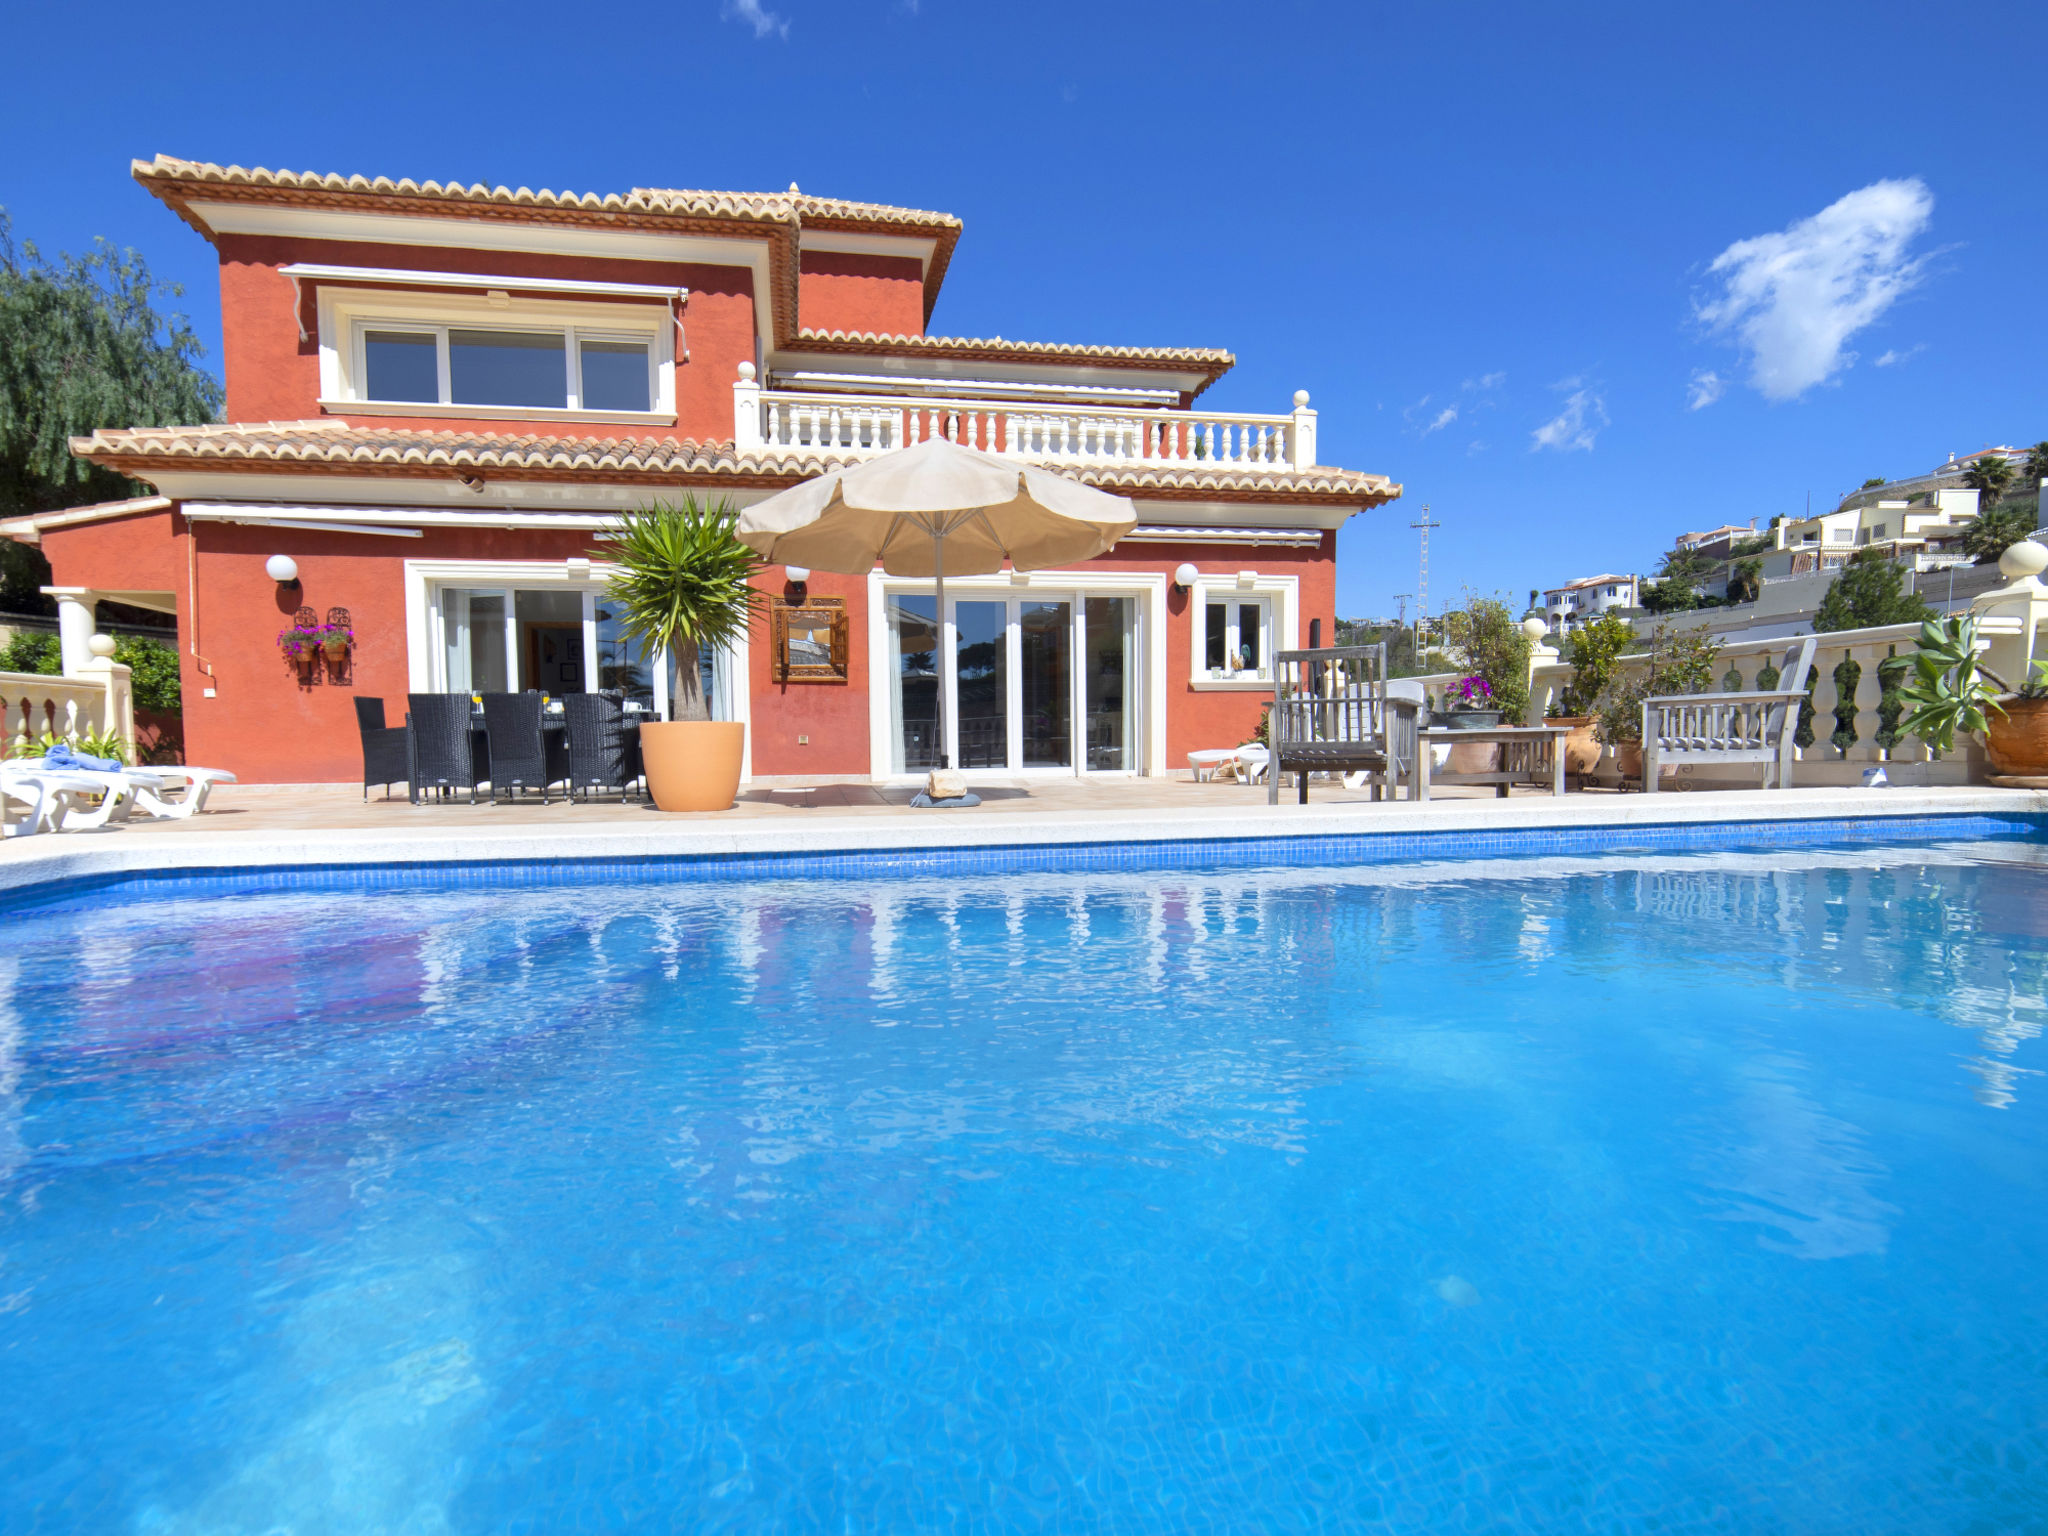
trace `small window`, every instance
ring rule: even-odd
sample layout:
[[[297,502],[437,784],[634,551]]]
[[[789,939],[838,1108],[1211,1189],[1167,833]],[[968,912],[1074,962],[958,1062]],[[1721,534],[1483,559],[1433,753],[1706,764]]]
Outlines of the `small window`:
[[[593,410],[645,411],[651,409],[650,394],[649,348],[646,342],[584,337],[579,342],[583,409]]]
[[[366,331],[364,337],[366,392],[369,398],[384,401],[432,403],[440,401],[438,366],[438,339],[434,332]]]
[[[1211,679],[1264,680],[1270,679],[1270,603],[1268,599],[1232,599],[1205,604],[1203,646],[1205,671]]]
[[[569,404],[565,343],[561,333],[451,329],[448,334],[451,403],[462,404],[564,408]]]

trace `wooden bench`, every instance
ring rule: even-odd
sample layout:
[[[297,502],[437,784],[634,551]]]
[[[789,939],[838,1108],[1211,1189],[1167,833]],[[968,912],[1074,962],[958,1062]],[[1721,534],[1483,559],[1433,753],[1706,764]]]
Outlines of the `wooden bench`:
[[[1764,788],[1791,788],[1796,734],[1817,643],[1812,635],[1795,641],[1785,652],[1779,671],[1778,686],[1770,690],[1657,697],[1644,701],[1642,734],[1644,790],[1657,793],[1663,767],[1698,765],[1762,765]]]
[[[1281,651],[1274,655],[1274,696],[1268,715],[1268,740],[1272,756],[1268,773],[1268,804],[1277,804],[1282,776],[1291,772],[1299,776],[1299,803],[1307,804],[1310,773],[1368,774],[1375,801],[1396,783],[1414,781],[1420,705],[1410,699],[1389,698],[1386,683],[1386,646],[1380,645]]]

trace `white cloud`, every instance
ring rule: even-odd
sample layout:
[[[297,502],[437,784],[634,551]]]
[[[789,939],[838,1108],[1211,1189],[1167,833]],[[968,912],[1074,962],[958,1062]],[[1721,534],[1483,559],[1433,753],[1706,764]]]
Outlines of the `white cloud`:
[[[1570,391],[1559,414],[1532,432],[1532,451],[1551,449],[1560,451],[1593,450],[1597,433],[1610,423],[1603,397],[1576,378],[1561,381],[1557,388]]]
[[[1727,387],[1727,381],[1716,372],[1711,370],[1695,369],[1691,376],[1688,397],[1688,409],[1696,411],[1712,405],[1722,397]]]
[[[1458,419],[1459,412],[1457,406],[1450,406],[1445,408],[1432,419],[1427,426],[1423,427],[1420,435],[1425,437],[1450,425]]]
[[[1875,360],[1875,367],[1888,367],[1905,362],[1925,350],[1925,344],[1918,344],[1905,350],[1888,349]]]
[[[1707,269],[1723,283],[1717,297],[1696,305],[1697,318],[1712,331],[1732,337],[1749,358],[1749,383],[1771,401],[1789,401],[1831,378],[1856,360],[1845,344],[1858,332],[1872,324],[1923,278],[1926,258],[1908,256],[1908,246],[1929,226],[1934,200],[1925,182],[1912,178],[1883,180],[1849,194],[1813,216],[1780,231],[1734,242]]]
[[[1505,371],[1496,371],[1484,374],[1476,378],[1469,378],[1463,381],[1462,388],[1466,393],[1484,393],[1496,390],[1504,384],[1506,377]]]
[[[789,21],[765,7],[761,0],[727,0],[720,14],[726,18],[739,20],[752,27],[757,39],[775,35],[787,38],[790,26]]]

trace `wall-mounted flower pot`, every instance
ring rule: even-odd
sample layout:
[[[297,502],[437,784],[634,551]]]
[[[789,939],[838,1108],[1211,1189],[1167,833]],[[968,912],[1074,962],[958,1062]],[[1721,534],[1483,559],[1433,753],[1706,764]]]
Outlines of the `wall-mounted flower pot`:
[[[329,662],[337,662],[343,660],[349,652],[349,643],[345,638],[331,637],[322,641],[321,648]]]
[[[729,809],[735,802],[740,780],[745,727],[741,722],[711,721],[679,721],[642,723],[639,733],[642,758],[650,793],[658,809],[665,812],[713,811]]]
[[[2001,776],[2027,777],[2048,775],[2048,699],[2031,700],[2009,697],[1999,701],[2005,713],[2001,715],[1987,708],[1986,750],[1993,770]]]

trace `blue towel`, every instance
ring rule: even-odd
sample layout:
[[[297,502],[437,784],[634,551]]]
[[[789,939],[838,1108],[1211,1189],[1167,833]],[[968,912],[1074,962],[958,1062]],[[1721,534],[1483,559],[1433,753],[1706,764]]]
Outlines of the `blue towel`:
[[[46,765],[52,768],[83,770],[108,773],[121,772],[125,766],[121,761],[80,754],[74,751],[67,742],[59,741],[49,749],[44,758]]]

